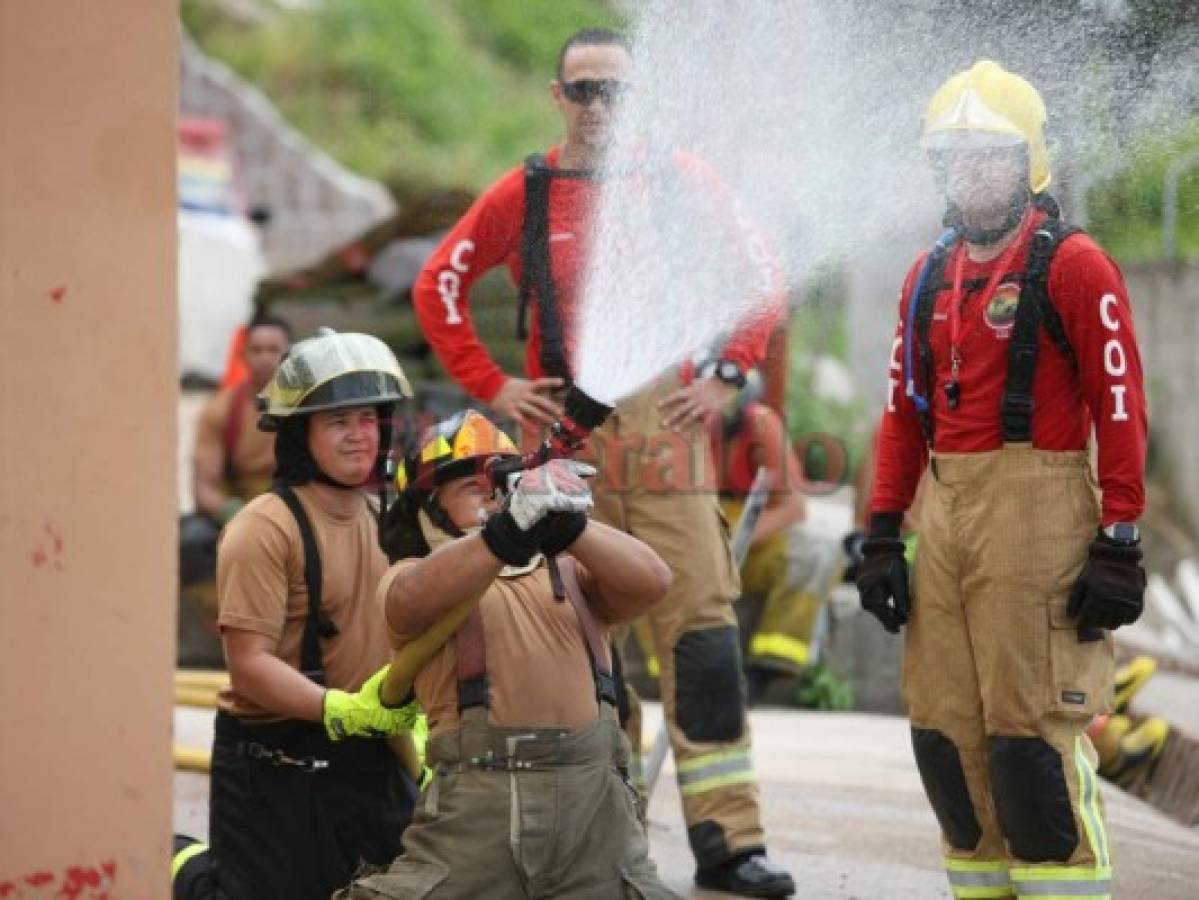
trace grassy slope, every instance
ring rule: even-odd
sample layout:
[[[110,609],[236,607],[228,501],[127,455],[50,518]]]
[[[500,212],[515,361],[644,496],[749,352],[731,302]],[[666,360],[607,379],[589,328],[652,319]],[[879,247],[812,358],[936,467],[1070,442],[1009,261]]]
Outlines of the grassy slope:
[[[1089,196],[1090,229],[1117,259],[1127,263],[1160,259],[1162,242],[1161,224],[1164,177],[1171,162],[1184,154],[1199,151],[1199,123],[1184,131],[1182,136],[1167,141],[1148,143],[1133,155],[1129,166],[1118,175],[1095,186]],[[1181,257],[1199,257],[1199,164],[1182,175],[1179,186],[1178,248]]]
[[[547,93],[560,43],[580,26],[618,24],[613,12],[598,0],[328,0],[310,9],[280,11],[267,25],[252,27],[223,18],[202,0],[183,0],[183,22],[202,48],[263,89],[289,120],[325,150],[354,171],[386,181],[401,194],[432,184],[454,184],[480,188],[531,152],[558,138],[560,125]]]

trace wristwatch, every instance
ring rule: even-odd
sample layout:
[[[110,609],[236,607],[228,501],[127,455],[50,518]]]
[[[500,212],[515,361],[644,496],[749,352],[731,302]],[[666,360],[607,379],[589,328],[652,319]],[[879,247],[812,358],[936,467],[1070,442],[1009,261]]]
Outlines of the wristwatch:
[[[1137,524],[1118,522],[1101,528],[1101,534],[1112,543],[1127,546],[1132,546],[1138,544],[1140,540],[1140,533]]]
[[[697,375],[701,378],[715,377],[739,390],[745,387],[747,381],[747,377],[738,364],[730,360],[724,359],[707,361],[697,369]]]

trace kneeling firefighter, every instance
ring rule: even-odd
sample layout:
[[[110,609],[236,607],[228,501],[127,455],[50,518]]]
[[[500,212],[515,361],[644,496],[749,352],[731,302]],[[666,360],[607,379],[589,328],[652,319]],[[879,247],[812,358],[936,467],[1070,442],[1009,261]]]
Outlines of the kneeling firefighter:
[[[1089,235],[1065,228],[1047,188],[1050,183],[1042,99],[1027,81],[986,60],[948,80],[929,101],[922,140],[947,194],[949,232],[911,269],[904,287],[890,363],[890,393],[878,437],[870,522],[857,577],[862,605],[894,633],[907,623],[902,685],[918,768],[942,832],[945,865],[955,898],[1111,897],[1111,858],[1087,724],[1110,705],[1113,665],[1111,629],[1135,621],[1142,611],[1145,582],[1136,520],[1143,509],[1147,425],[1141,366],[1128,297],[1119,269]],[[911,598],[899,524],[926,466],[930,469],[916,523],[920,536]],[[1086,448],[1093,428],[1098,442],[1099,505]]]
[[[398,650],[454,615],[462,624],[416,676],[414,690],[431,726],[425,760],[434,772],[403,842],[403,854],[386,870],[359,879],[338,898],[442,898],[446,900],[571,897],[674,898],[659,880],[635,808],[635,793],[628,780],[630,748],[617,719],[607,635],[610,625],[631,619],[662,598],[671,583],[670,569],[641,541],[586,518],[593,499],[584,479],[594,470],[579,463],[557,460],[522,474],[513,488],[497,492],[487,462],[518,454],[511,440],[482,415],[470,410],[432,428],[398,474],[401,493],[388,515],[384,538],[397,562],[380,583],[379,594],[393,642]],[[560,553],[555,579],[544,558]]]
[[[756,703],[774,678],[802,676],[816,659],[820,648],[811,646],[821,608],[841,574],[844,553],[841,542],[808,523],[802,468],[780,415],[760,401],[761,379],[752,371],[747,384],[710,429],[713,457],[717,462],[721,505],[729,522],[739,521],[759,470],[766,470],[769,487],[766,503],[755,523],[741,565],[742,594],[737,611],[745,641],[745,670],[750,703]]]
[[[265,411],[259,426],[275,431],[276,472],[272,490],[249,502],[225,527],[217,553],[218,619],[232,685],[219,695],[212,755],[209,846],[177,836],[172,867],[173,896],[179,900],[323,900],[348,883],[364,861],[381,865],[394,857],[416,793],[384,736],[401,734],[415,719],[415,707],[385,709],[378,696],[390,653],[382,615],[372,601],[388,562],[379,544],[376,518],[362,489],[387,474],[393,412],[411,390],[391,351],[379,340],[366,335],[326,333],[297,344],[258,399]]]

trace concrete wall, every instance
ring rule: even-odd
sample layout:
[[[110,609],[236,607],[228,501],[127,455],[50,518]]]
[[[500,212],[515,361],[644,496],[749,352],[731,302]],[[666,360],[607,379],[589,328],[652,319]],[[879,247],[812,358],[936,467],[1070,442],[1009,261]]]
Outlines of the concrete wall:
[[[1192,528],[1199,528],[1199,408],[1196,401],[1199,378],[1199,262],[1180,265],[1157,264],[1123,267],[1134,314],[1150,400],[1150,426],[1171,480],[1177,510],[1187,518]]]
[[[178,27],[176,5],[145,0],[107,0],[103,3],[0,2],[0,372],[0,897],[164,898],[170,845],[171,726],[177,499],[174,480],[176,413],[175,191]]]
[[[239,165],[240,182],[249,204],[269,207],[273,216],[264,233],[264,247],[272,273],[284,272],[311,263],[397,211],[393,199],[382,185],[349,172],[310,143],[286,121],[260,91],[238,78],[228,67],[205,56],[186,35],[181,33],[180,76],[180,110],[186,115],[219,117],[229,123]]]

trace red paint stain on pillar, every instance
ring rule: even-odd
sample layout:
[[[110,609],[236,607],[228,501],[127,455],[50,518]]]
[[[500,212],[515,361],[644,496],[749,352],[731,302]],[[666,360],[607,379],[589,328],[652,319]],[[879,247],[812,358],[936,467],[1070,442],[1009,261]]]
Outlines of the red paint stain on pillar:
[[[49,291],[49,296],[52,301],[56,303],[61,303],[67,293],[67,289],[65,285],[59,285]]]
[[[94,887],[99,887],[101,883],[101,874],[98,869],[90,867],[72,866],[66,870],[64,882],[57,896],[69,900],[79,900],[85,888]]]
[[[10,896],[16,889],[16,887],[12,881],[5,881],[0,883],[0,898],[5,898]]]
[[[44,871],[33,873],[25,877],[25,881],[30,885],[34,887],[40,887],[53,882],[55,878],[52,872]]]

